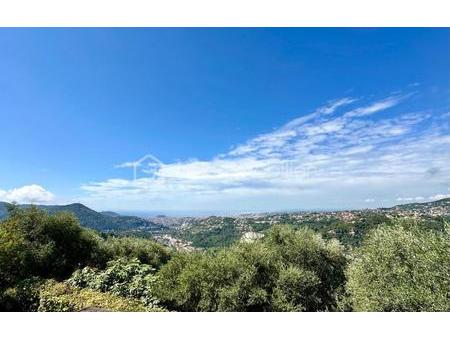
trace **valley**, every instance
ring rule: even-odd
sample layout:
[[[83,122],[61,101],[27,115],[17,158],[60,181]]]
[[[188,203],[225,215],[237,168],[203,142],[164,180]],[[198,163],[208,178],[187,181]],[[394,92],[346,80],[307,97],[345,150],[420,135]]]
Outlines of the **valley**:
[[[154,217],[142,218],[134,216],[125,216],[112,212],[97,212],[79,203],[64,205],[38,205],[37,207],[53,214],[60,212],[68,212],[73,214],[78,218],[81,225],[105,233],[121,236],[133,236],[151,238],[160,243],[177,249],[189,251],[200,249],[226,247],[237,241],[249,241],[263,236],[273,225],[286,224],[295,229],[310,228],[321,234],[325,238],[329,239],[336,238],[345,245],[358,246],[367,232],[381,224],[389,224],[400,218],[406,217],[426,220],[430,227],[442,228],[443,220],[450,220],[450,197],[436,201],[421,203],[402,204],[389,208],[331,211],[312,211],[273,213],[249,213],[233,216],[181,217],[175,217],[160,215]],[[0,220],[7,215],[7,203],[0,202]],[[20,208],[29,208],[31,205],[21,205]]]

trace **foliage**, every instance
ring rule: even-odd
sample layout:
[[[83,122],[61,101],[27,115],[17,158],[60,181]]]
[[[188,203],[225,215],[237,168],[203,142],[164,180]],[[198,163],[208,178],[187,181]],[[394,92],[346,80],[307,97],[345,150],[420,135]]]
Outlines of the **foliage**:
[[[213,227],[205,229],[199,229],[196,231],[189,232],[180,234],[184,239],[192,243],[194,247],[204,248],[225,247],[230,245],[240,238],[240,232],[236,227],[229,219],[225,218],[223,225],[218,227]]]
[[[156,280],[154,273],[155,269],[148,265],[142,264],[136,259],[129,260],[122,258],[109,262],[106,270],[100,270],[88,267],[75,271],[73,275],[67,281],[68,284],[79,288],[87,288],[102,292],[108,292],[112,294],[124,297],[137,299],[148,307],[154,307],[159,303],[154,296],[153,290]]]
[[[272,224],[271,223],[267,221],[268,222],[264,222],[252,223],[250,225],[251,229],[256,232],[264,232],[271,228]]]
[[[140,263],[150,265],[157,269],[168,261],[171,256],[171,251],[167,248],[149,239],[133,237],[120,237],[108,236],[105,240],[100,242],[101,249],[107,260],[114,260],[123,257],[132,259],[134,258],[138,259]]]
[[[7,288],[0,296],[0,311],[12,311],[17,312],[32,311],[36,311],[39,305],[39,296],[40,288],[43,282],[43,280],[37,277],[31,277],[31,278],[23,280],[19,282],[13,287]]]
[[[248,311],[257,310],[264,306],[264,290],[256,283],[256,279],[265,284],[265,277],[270,277],[269,270],[274,270],[270,263],[264,262],[266,257],[259,250],[264,248],[259,245],[242,244],[238,247],[233,247],[234,251],[222,250],[217,253],[203,253],[181,254],[176,256],[165,266],[160,270],[158,284],[157,295],[167,303],[169,307],[182,311],[236,311],[245,307]],[[244,254],[247,250],[246,256],[239,262],[240,254]]]
[[[10,286],[23,279],[33,276],[63,278],[68,275],[76,268],[81,265],[86,265],[92,262],[97,248],[97,243],[91,232],[87,231],[80,226],[76,218],[68,214],[49,215],[35,208],[31,208],[24,210],[13,207],[8,218],[0,224],[0,288]]]
[[[23,232],[11,231],[6,227],[4,223],[0,223],[0,290],[13,285],[21,279],[25,277],[28,271],[32,268],[33,260],[33,254],[28,250],[26,237]]]
[[[361,216],[350,222],[347,221],[337,220],[320,229],[319,232],[323,234],[325,238],[330,238],[330,232],[342,243],[354,247],[359,246],[368,232],[383,224],[384,225],[391,223],[391,219],[385,215],[370,212],[366,212]]]
[[[364,242],[361,248],[356,251],[355,257],[348,268],[347,274],[348,278],[347,288],[353,308],[357,311],[450,311],[450,235],[448,228],[442,232],[433,231],[427,229],[413,220],[408,221],[400,221],[391,227],[381,227],[372,232]]]
[[[47,312],[60,312],[83,311],[114,311],[131,312],[156,311],[161,311],[156,309],[149,309],[137,300],[130,299],[108,293],[104,293],[88,289],[80,289],[64,283],[57,282],[53,280],[49,280],[43,287],[40,294],[40,302],[38,311]]]
[[[314,307],[319,301],[317,294],[317,292],[320,286],[320,279],[313,272],[289,265],[289,267],[281,270],[273,292],[273,306],[275,311],[304,311]]]
[[[296,231],[294,231],[284,226],[275,226],[264,239],[275,248],[284,267],[293,266],[305,271],[309,271],[315,274],[319,280],[315,293],[306,303],[306,311],[315,311],[332,310],[335,306],[335,299],[337,290],[345,283],[345,277],[344,272],[346,264],[346,258],[344,253],[344,249],[335,239],[326,241],[320,235],[309,229],[304,228]],[[305,284],[311,285],[312,278],[307,274],[303,277],[310,282]]]
[[[183,311],[247,311],[302,310],[306,311],[329,310],[335,306],[335,290],[344,283],[344,275],[345,259],[342,247],[334,241],[326,242],[311,230],[304,229],[296,231],[284,226],[277,226],[272,229],[264,239],[250,243],[240,243],[217,252],[178,254],[162,268],[158,274],[157,295],[168,307]]]
[[[35,208],[19,209],[13,205],[9,207],[8,218],[0,223],[0,311],[96,311],[161,311],[165,308],[178,311],[450,311],[450,230],[444,219],[430,217],[421,221],[390,218],[387,222],[384,216],[367,214],[363,217],[346,223],[333,217],[309,229],[304,224],[290,226],[272,226],[261,239],[206,251],[175,252],[147,238],[119,237],[82,228],[74,217],[68,214],[49,215]],[[235,240],[230,220],[224,217],[224,222],[212,232],[212,239],[205,238],[204,246],[228,244]],[[334,237],[340,238],[350,245],[344,248]]]

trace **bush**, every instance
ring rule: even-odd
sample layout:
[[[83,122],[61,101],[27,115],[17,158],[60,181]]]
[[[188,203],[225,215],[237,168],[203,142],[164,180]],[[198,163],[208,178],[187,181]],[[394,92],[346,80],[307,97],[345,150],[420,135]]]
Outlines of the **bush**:
[[[34,207],[21,210],[17,207],[10,212],[9,218],[0,223],[0,280],[0,288],[10,286],[23,279],[33,276],[49,277],[61,279],[69,275],[75,268],[92,263],[97,249],[97,241],[90,232],[81,227],[75,217],[66,213],[50,215]]]
[[[50,279],[43,287],[40,294],[40,302],[38,311],[47,312],[62,312],[85,311],[109,311],[132,312],[137,312],[150,311],[143,304],[138,301],[129,299],[108,293],[104,293],[88,289],[81,289],[73,287],[65,283],[60,283]]]
[[[269,256],[263,253],[268,249],[259,243],[252,244],[240,244],[229,249],[224,249],[216,253],[204,253],[178,254],[168,264],[164,266],[158,274],[157,294],[160,299],[164,300],[163,304],[176,310],[185,311],[262,311],[267,309],[269,304],[268,294],[264,288],[270,281],[276,269],[273,265],[276,261],[271,262]]]
[[[342,247],[335,241],[326,242],[311,230],[304,229],[296,231],[284,226],[278,226],[271,229],[265,238],[251,243],[240,243],[216,252],[182,254],[178,254],[159,271],[156,291],[163,304],[172,309],[185,311],[319,311],[335,309],[337,292],[344,284],[344,270],[346,262]]]
[[[100,243],[101,249],[103,251],[105,259],[110,260],[121,258],[129,258],[131,259],[136,258],[143,264],[147,264],[157,269],[167,262],[171,257],[171,251],[167,248],[151,240],[142,238],[132,237],[116,237],[110,236]]]
[[[67,282],[70,285],[81,288],[87,288],[102,292],[108,292],[115,295],[129,298],[133,298],[138,300],[148,307],[154,307],[158,304],[158,300],[154,296],[153,290],[156,280],[156,278],[153,273],[156,270],[145,264],[140,264],[137,259],[129,260],[123,258],[109,262],[106,270],[100,270],[88,267],[76,271]]]
[[[8,287],[13,285],[23,278],[25,278],[31,274],[33,261],[33,256],[32,252],[28,251],[28,242],[24,233],[10,229],[2,222],[0,225],[0,291]]]
[[[215,273],[219,282],[218,291],[218,307],[219,311],[272,311],[271,295],[271,291],[281,268],[281,263],[278,255],[272,248],[262,241],[254,241],[256,242],[236,245],[229,251],[224,250],[220,253],[219,257],[227,277],[224,284],[221,280],[220,270]]]
[[[354,310],[359,311],[450,311],[450,235],[448,229],[443,232],[432,231],[412,220],[399,222],[391,227],[381,227],[372,232],[357,252],[347,271],[348,278],[347,289]]]
[[[320,280],[317,275],[310,271],[292,266],[288,267],[288,268],[281,270],[273,292],[273,309],[276,311],[304,311],[316,307],[320,300],[318,295],[320,288]]]
[[[345,284],[345,269],[347,262],[343,247],[334,239],[326,241],[318,234],[312,230],[305,228],[296,231],[284,226],[275,226],[270,231],[264,240],[277,252],[284,268],[293,267],[300,269],[306,278],[311,281],[314,278],[310,274],[308,278],[304,273],[311,272],[319,279],[316,284],[315,295],[311,297],[302,296],[305,301],[301,303],[305,311],[330,311],[335,309],[337,293]]]
[[[13,287],[7,288],[0,296],[0,311],[8,311],[21,312],[36,311],[39,305],[39,298],[40,288],[44,281],[37,277],[33,277],[22,281],[18,283]]]

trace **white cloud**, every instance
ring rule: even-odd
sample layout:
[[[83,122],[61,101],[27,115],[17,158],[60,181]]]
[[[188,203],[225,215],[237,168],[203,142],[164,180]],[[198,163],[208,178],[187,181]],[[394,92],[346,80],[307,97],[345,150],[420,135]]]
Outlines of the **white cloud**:
[[[220,154],[210,160],[197,160],[163,163],[147,156],[152,167],[151,174],[134,180],[114,179],[83,184],[81,188],[88,194],[83,198],[92,203],[117,202],[117,206],[128,205],[128,208],[163,209],[230,208],[237,205],[242,210],[273,208],[344,207],[346,202],[354,206],[369,200],[385,200],[388,195],[395,204],[395,196],[418,196],[413,199],[420,202],[419,197],[435,194],[450,180],[450,170],[447,164],[450,158],[449,149],[450,141],[448,124],[435,122],[442,116],[427,112],[401,113],[394,117],[372,118],[373,113],[394,107],[409,96],[390,97],[339,112],[344,107],[355,104],[355,99],[345,98],[331,102],[309,114],[295,119],[269,133],[258,135],[224,154]],[[141,160],[124,163],[121,167],[135,167],[145,162]],[[365,199],[368,193],[375,198]]]
[[[345,114],[345,117],[360,117],[373,114],[380,111],[385,110],[392,107],[396,105],[402,100],[406,97],[397,96],[393,96],[387,98],[380,101],[375,102],[368,106],[357,108]]]
[[[430,196],[429,199],[432,200],[437,200],[446,198],[450,198],[450,194],[435,194],[437,195]]]
[[[50,202],[54,200],[54,195],[49,191],[48,191],[39,185],[33,184],[18,188],[14,188],[9,190],[0,190],[0,201],[12,202],[23,203],[46,203]]]
[[[236,156],[240,156],[260,150],[266,149],[266,154],[268,149],[275,147],[282,147],[289,141],[304,133],[303,128],[309,128],[311,134],[332,131],[340,127],[336,125],[336,121],[330,121],[330,124],[322,126],[309,126],[305,123],[329,115],[335,112],[339,107],[353,103],[356,100],[352,98],[342,98],[342,99],[331,101],[323,107],[318,108],[315,112],[295,119],[287,123],[283,126],[273,132],[261,135],[252,139],[243,145],[240,145],[226,155]],[[319,128],[316,133],[314,128]]]
[[[400,201],[401,202],[405,201],[409,202],[414,201],[418,202],[419,201],[423,201],[425,198],[421,196],[416,196],[418,197],[400,197],[396,199],[396,201]]]

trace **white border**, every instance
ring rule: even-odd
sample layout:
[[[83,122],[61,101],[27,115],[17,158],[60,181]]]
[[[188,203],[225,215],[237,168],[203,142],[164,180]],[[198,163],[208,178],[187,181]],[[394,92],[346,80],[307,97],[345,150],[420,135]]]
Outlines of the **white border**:
[[[2,337],[66,337],[70,338],[91,337],[175,337],[180,338],[187,337],[206,338],[227,337],[240,338],[283,337],[325,337],[329,338],[344,337],[348,338],[385,337],[440,337],[445,335],[450,318],[450,313],[22,313],[5,313],[0,315]]]
[[[63,26],[67,27],[78,26],[132,26],[137,27],[154,26],[173,27],[212,26],[241,26],[250,27],[273,26],[316,26],[332,27],[336,26],[369,27],[404,26],[433,26],[450,27],[449,0],[316,0],[312,1],[290,0],[179,0],[20,0],[1,0],[0,5],[0,26]]]
[[[275,1],[255,0],[167,0],[163,1],[137,0],[120,1],[114,0],[21,0],[7,1],[1,0],[0,5],[0,26],[18,27],[23,26],[49,27],[62,26],[67,27],[80,26],[105,27],[120,26],[144,27],[148,26],[171,27],[183,27],[204,26],[212,27],[229,26],[255,27],[270,26],[334,27],[341,26],[366,27],[407,26],[450,27],[448,0],[405,1],[383,0],[374,1],[352,0],[316,0],[312,2],[279,0]],[[247,337],[333,337],[443,337],[450,320],[450,313],[399,313],[395,314],[365,313],[309,313],[305,314],[291,313],[281,314],[225,313],[168,313],[164,314],[148,313],[143,314],[117,313],[1,313],[0,318],[1,327],[0,332],[3,337],[142,337]]]

